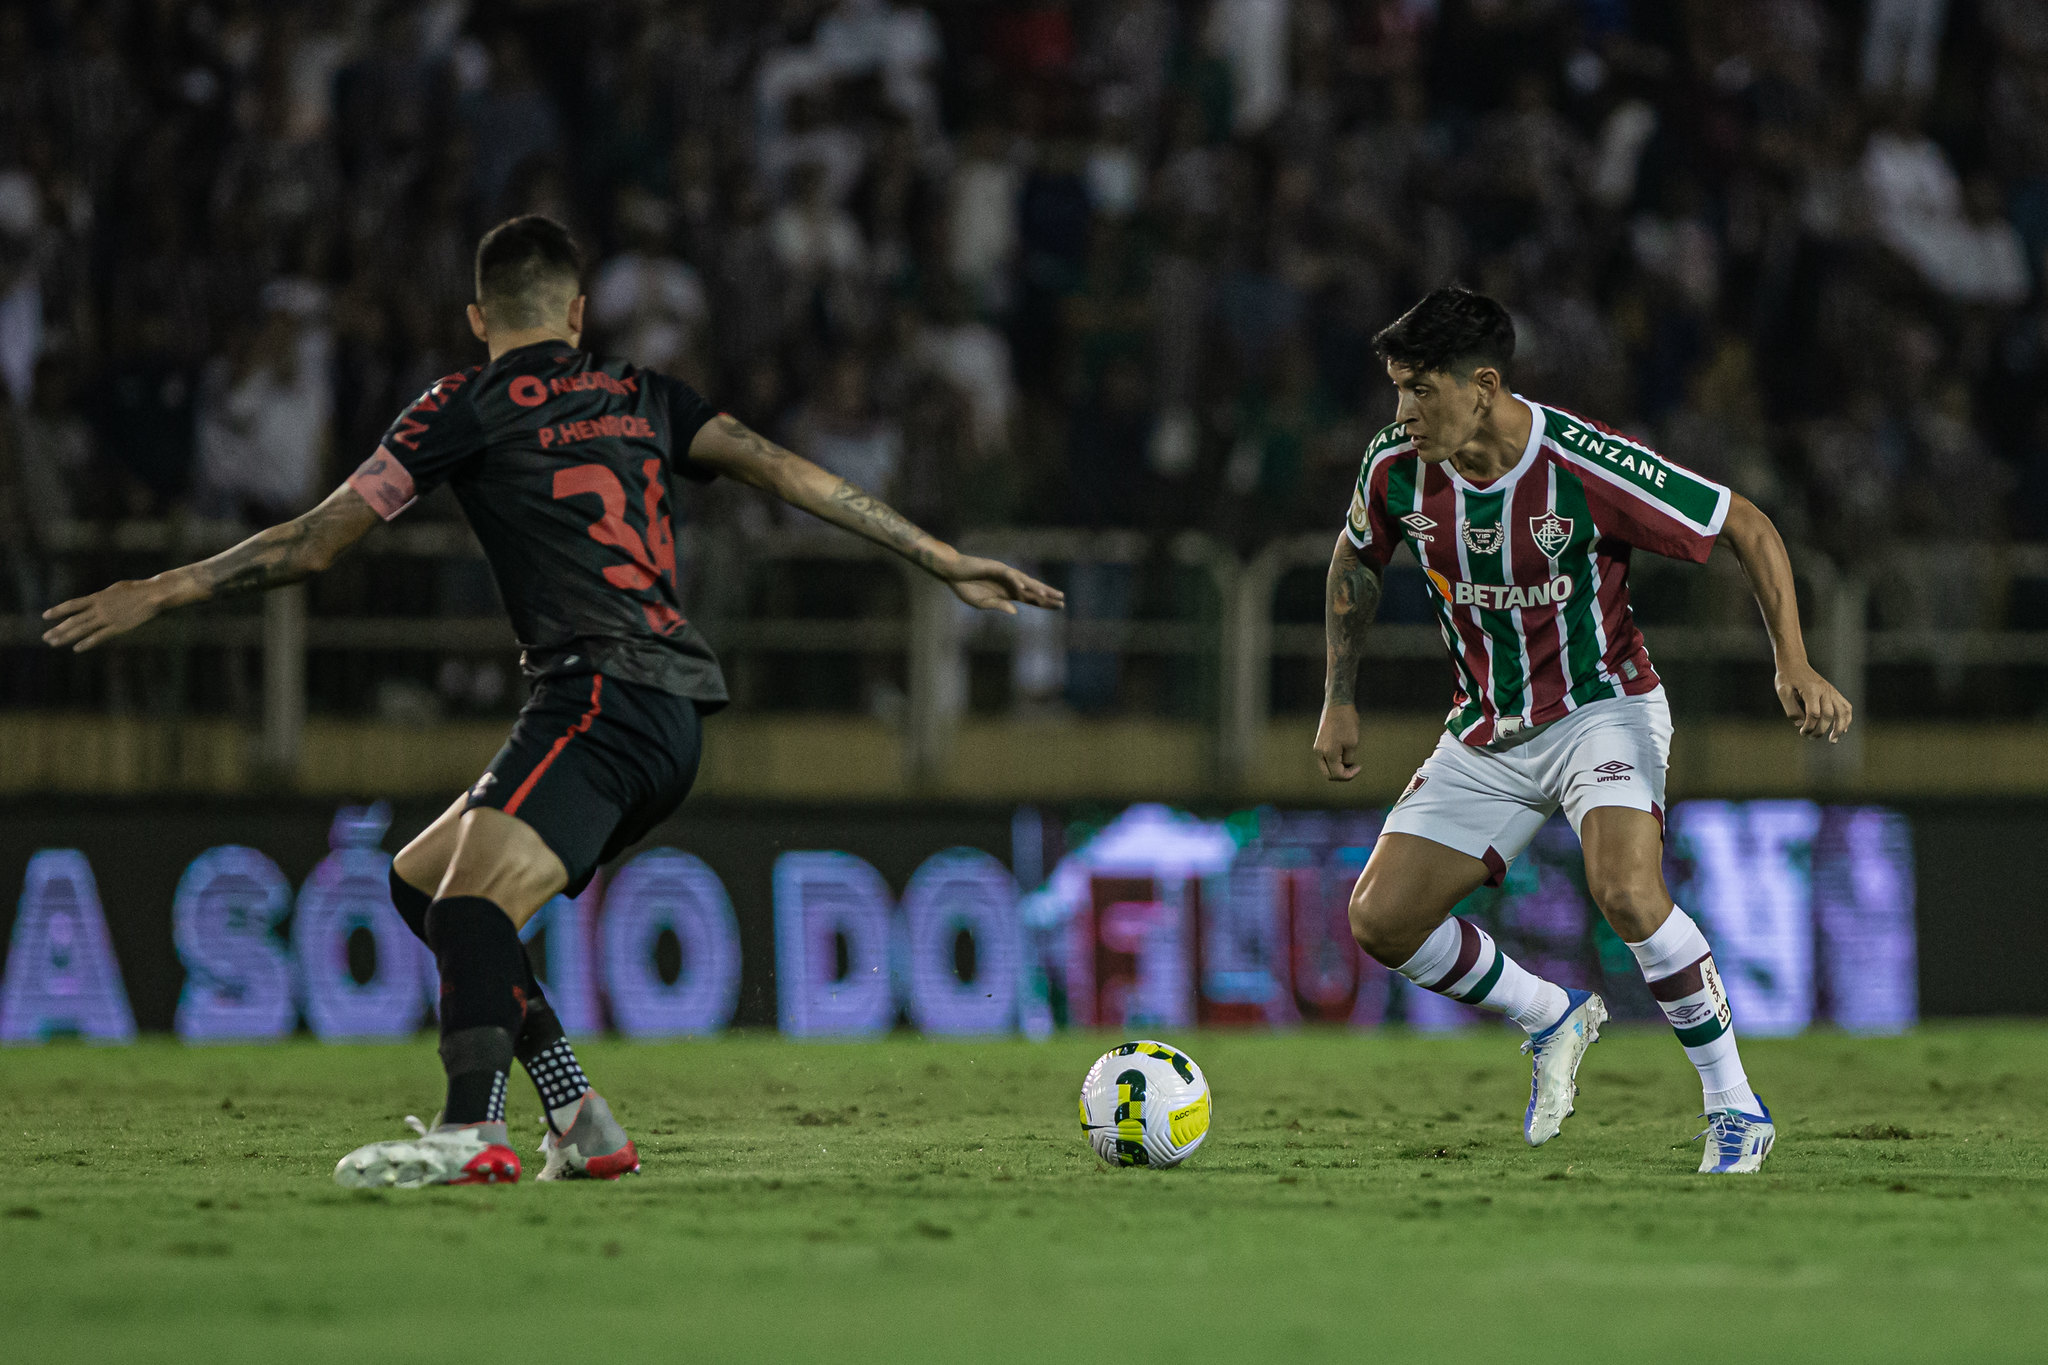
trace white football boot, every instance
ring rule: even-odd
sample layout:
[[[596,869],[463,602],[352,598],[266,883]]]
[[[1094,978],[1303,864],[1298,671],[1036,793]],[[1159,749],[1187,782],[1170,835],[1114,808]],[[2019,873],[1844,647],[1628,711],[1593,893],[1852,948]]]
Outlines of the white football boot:
[[[1560,1020],[1524,1041],[1522,1051],[1533,1054],[1531,1094],[1525,1117],[1525,1141],[1534,1148],[1557,1136],[1564,1119],[1574,1113],[1577,1090],[1575,1077],[1588,1047],[1598,1040],[1599,1028],[1610,1017],[1602,999],[1591,992],[1567,989],[1568,1009]]]
[[[546,1158],[545,1167],[534,1179],[545,1181],[573,1179],[614,1179],[641,1171],[636,1148],[605,1102],[595,1090],[587,1090],[576,1104],[551,1113],[546,1121],[548,1129],[538,1149]]]
[[[347,1188],[372,1189],[517,1182],[521,1173],[520,1160],[507,1143],[506,1126],[502,1121],[461,1126],[437,1125],[432,1128],[409,1114],[405,1122],[415,1130],[417,1137],[370,1143],[343,1157],[335,1169],[335,1183]]]
[[[1733,1109],[1722,1110],[1707,1116],[1710,1126],[1693,1140],[1707,1139],[1699,1174],[1753,1173],[1759,1170],[1775,1143],[1775,1128],[1768,1107],[1758,1098],[1759,1115],[1749,1115]]]

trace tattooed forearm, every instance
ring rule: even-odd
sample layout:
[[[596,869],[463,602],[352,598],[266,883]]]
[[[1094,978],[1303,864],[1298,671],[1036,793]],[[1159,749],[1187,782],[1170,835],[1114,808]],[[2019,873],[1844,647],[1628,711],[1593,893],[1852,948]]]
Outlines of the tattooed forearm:
[[[327,568],[341,552],[364,534],[377,518],[360,496],[346,488],[296,519],[266,529],[218,555],[180,571],[187,579],[181,599],[200,600],[271,588],[301,581]]]
[[[1329,570],[1326,586],[1326,702],[1333,705],[1355,705],[1356,676],[1362,659],[1365,639],[1382,593],[1380,573],[1359,560],[1347,542],[1341,541]]]
[[[712,467],[774,495],[796,507],[897,552],[925,570],[946,578],[954,558],[949,548],[935,540],[873,494],[758,435],[736,419],[721,414],[693,443],[691,455]]]
[[[936,565],[936,548],[930,537],[883,501],[841,477],[830,493],[830,502],[835,514],[830,518],[848,529],[895,549],[921,567],[931,571]]]
[[[712,420],[718,431],[738,445],[745,454],[765,463],[772,463],[790,456],[790,452],[768,441],[736,419],[726,414],[721,414]]]
[[[302,580],[315,571],[315,565],[304,562],[303,553],[310,540],[305,528],[294,522],[271,528],[210,559],[192,567],[193,582],[210,598],[258,590]]]

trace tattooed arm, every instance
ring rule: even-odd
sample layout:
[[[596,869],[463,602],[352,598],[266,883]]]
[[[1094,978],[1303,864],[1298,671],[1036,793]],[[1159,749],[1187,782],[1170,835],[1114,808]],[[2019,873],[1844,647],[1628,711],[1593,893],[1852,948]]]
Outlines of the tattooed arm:
[[[959,598],[975,607],[1015,614],[1015,602],[1056,609],[1064,605],[1063,593],[999,561],[963,555],[949,545],[923,531],[876,496],[760,436],[732,417],[722,414],[699,430],[688,452],[693,460],[772,494],[786,502],[889,549],[948,584]]]
[[[1365,637],[1380,600],[1382,585],[1379,571],[1360,560],[1348,536],[1339,534],[1326,581],[1326,688],[1325,701],[1314,746],[1325,775],[1332,780],[1350,781],[1360,770],[1354,758],[1360,732],[1355,698],[1356,676],[1363,654]]]
[[[207,560],[165,572],[147,580],[123,580],[88,596],[59,604],[42,615],[53,624],[42,636],[47,645],[82,652],[134,629],[167,610],[218,597],[297,582],[323,570],[378,522],[378,515],[352,486],[344,484],[315,508],[288,522],[274,526]]]

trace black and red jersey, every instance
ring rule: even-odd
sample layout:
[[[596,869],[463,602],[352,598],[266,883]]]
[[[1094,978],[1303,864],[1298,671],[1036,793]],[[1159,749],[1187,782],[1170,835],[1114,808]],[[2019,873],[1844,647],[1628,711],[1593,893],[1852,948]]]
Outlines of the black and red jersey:
[[[688,457],[693,438],[716,413],[691,387],[670,377],[597,357],[557,340],[510,349],[489,364],[443,377],[401,414],[349,482],[387,521],[443,482],[452,487],[485,553],[523,649],[522,664],[529,677],[596,671],[704,702],[723,703],[728,695],[711,647],[684,617],[677,582],[673,521],[665,474],[708,482],[714,472]]]

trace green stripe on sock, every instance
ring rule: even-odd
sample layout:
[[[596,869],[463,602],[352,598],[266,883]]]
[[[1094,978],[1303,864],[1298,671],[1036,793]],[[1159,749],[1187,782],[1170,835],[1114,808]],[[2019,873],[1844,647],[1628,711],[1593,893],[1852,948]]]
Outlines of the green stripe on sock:
[[[1499,979],[1504,970],[1505,956],[1496,943],[1494,949],[1494,958],[1489,969],[1472,990],[1460,996],[1456,997],[1465,1003],[1477,1005],[1482,1002]]]
[[[1726,1033],[1728,1027],[1717,1017],[1711,1017],[1703,1023],[1689,1028],[1674,1028],[1674,1032],[1682,1045],[1689,1048],[1701,1046],[1711,1042]]]

